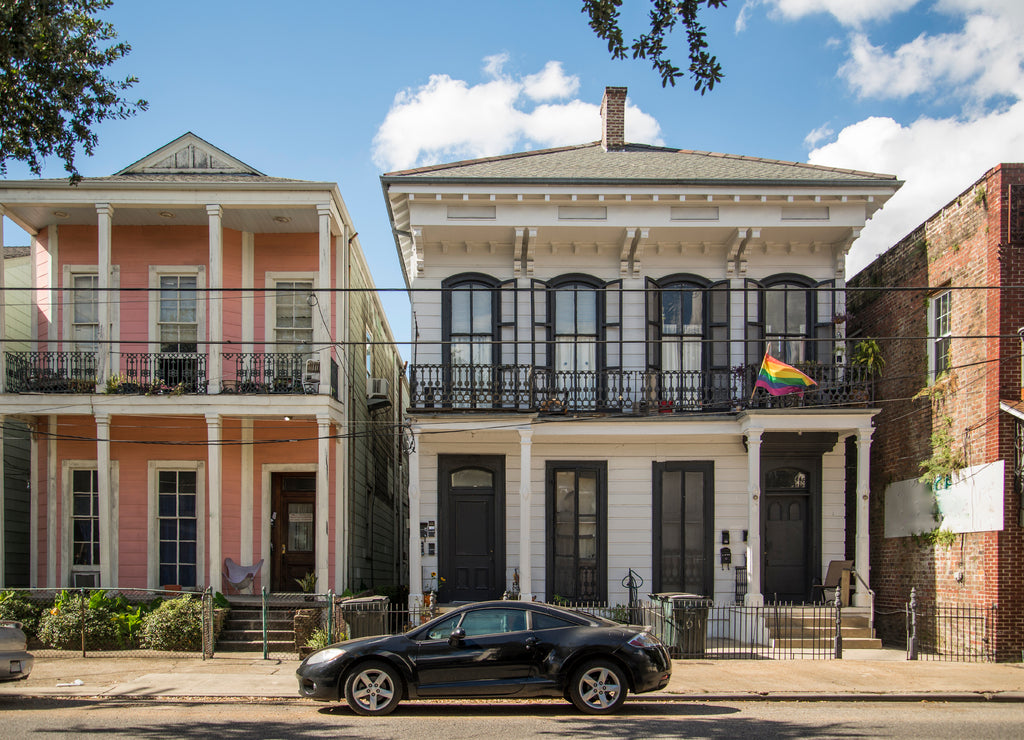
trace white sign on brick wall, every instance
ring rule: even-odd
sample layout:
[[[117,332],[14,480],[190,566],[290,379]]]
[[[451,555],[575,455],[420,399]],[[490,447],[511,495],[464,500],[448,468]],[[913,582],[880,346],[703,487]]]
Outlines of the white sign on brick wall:
[[[904,537],[929,531],[938,528],[958,533],[1002,530],[1005,472],[1004,461],[1000,460],[988,464],[969,467],[952,476],[952,480],[938,481],[934,495],[927,485],[916,479],[912,479],[896,482],[886,487],[884,532],[886,537]]]

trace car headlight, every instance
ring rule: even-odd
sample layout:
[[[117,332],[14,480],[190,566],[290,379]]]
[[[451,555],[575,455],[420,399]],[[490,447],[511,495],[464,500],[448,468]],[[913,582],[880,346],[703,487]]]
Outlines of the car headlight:
[[[323,649],[312,654],[306,659],[306,665],[311,666],[330,661],[344,654],[346,650],[339,648],[332,648]]]
[[[642,632],[637,634],[627,642],[631,645],[640,648],[655,648],[660,645],[659,641],[653,636],[646,632]]]

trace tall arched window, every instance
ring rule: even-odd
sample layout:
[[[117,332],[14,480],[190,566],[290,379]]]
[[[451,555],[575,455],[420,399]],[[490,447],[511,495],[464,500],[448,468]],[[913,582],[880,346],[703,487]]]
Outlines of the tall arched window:
[[[660,400],[671,402],[674,406],[692,407],[704,405],[714,400],[716,387],[728,392],[729,362],[728,332],[729,328],[729,302],[728,283],[722,282],[713,284],[701,277],[690,275],[673,275],[648,283],[648,332],[649,342],[648,361],[649,369],[660,373]]]
[[[765,350],[778,359],[790,364],[812,361],[830,363],[834,341],[834,328],[832,322],[836,312],[836,292],[832,281],[818,282],[803,276],[788,273],[769,277],[760,282],[748,281],[748,339],[763,339],[763,346],[748,342],[748,363],[759,363]]]
[[[604,330],[601,318],[604,313],[603,282],[581,275],[569,275],[549,282],[553,373],[556,388],[567,395],[571,405],[577,408],[591,406],[596,402],[596,395],[603,359],[600,345]]]
[[[443,356],[453,405],[468,405],[480,400],[489,400],[493,391],[492,384],[497,328],[497,281],[485,275],[465,274],[451,277],[442,284],[444,300],[442,322],[444,341]]]

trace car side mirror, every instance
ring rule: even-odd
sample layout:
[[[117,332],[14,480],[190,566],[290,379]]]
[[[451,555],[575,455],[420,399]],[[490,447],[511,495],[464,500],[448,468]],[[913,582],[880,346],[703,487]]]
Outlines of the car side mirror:
[[[456,647],[462,643],[466,635],[464,628],[456,628],[451,633],[448,640],[449,646]]]

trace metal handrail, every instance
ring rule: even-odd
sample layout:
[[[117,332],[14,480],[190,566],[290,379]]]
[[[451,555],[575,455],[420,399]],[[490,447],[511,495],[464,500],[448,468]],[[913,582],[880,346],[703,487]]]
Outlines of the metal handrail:
[[[866,590],[869,596],[869,627],[871,635],[874,636],[874,612],[875,592],[868,585],[855,569],[851,569],[851,572],[857,580]]]

